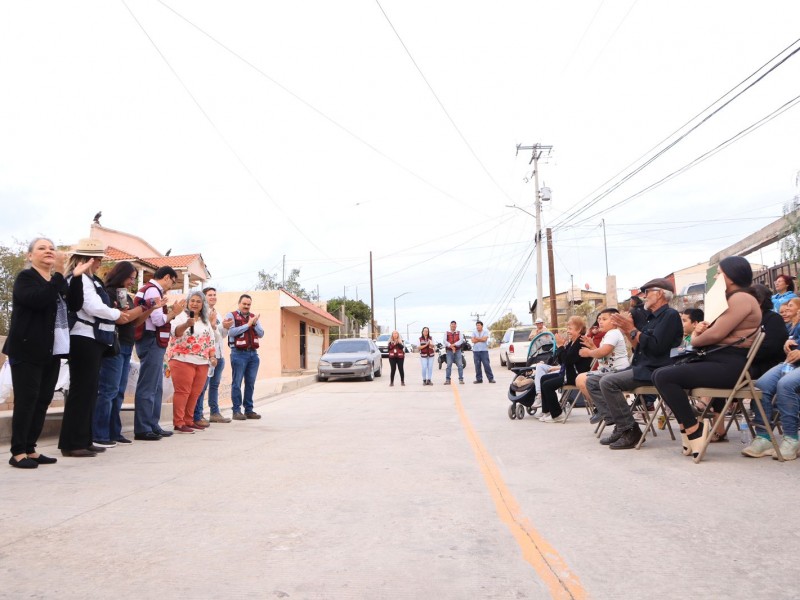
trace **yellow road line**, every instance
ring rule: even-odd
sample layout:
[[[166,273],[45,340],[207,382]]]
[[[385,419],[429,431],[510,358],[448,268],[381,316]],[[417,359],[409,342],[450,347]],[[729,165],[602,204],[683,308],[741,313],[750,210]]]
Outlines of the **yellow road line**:
[[[543,538],[522,513],[518,503],[504,481],[496,465],[489,455],[467,416],[460,398],[457,386],[452,386],[456,407],[468,439],[474,451],[486,484],[493,500],[499,517],[509,529],[516,540],[526,561],[530,563],[549,589],[553,598],[578,600],[587,598],[587,594],[576,575],[572,573],[566,563],[552,546]]]

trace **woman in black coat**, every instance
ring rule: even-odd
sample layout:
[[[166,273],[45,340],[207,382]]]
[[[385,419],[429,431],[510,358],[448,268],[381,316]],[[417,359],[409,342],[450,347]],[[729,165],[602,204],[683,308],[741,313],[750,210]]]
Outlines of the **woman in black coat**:
[[[578,316],[573,316],[567,322],[567,342],[558,349],[557,359],[562,368],[558,372],[548,373],[543,376],[540,383],[542,399],[542,408],[543,414],[539,420],[548,423],[563,422],[565,418],[556,391],[564,385],[575,385],[575,381],[579,373],[588,372],[593,358],[580,356],[579,352],[582,346],[580,337],[585,334],[587,329],[585,320]]]
[[[52,399],[60,368],[61,359],[69,354],[69,331],[66,313],[82,302],[82,291],[79,285],[68,285],[64,277],[64,257],[49,239],[41,238],[33,241],[29,246],[27,256],[30,266],[17,275],[13,289],[13,307],[9,333],[3,351],[9,358],[14,396],[10,466],[31,469],[43,464],[52,464],[58,460],[36,452],[37,442],[43,427],[47,410]]]

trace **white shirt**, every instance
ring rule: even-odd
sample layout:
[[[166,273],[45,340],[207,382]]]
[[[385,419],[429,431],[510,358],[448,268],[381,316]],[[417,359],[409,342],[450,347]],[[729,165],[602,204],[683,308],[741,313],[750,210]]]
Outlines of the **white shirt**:
[[[613,346],[613,351],[608,355],[598,359],[599,369],[609,371],[619,371],[625,369],[630,366],[627,348],[624,336],[620,330],[615,328],[607,332],[604,336],[601,342],[600,347],[607,345]]]
[[[93,278],[86,274],[81,275],[83,291],[83,304],[81,308],[77,313],[78,318],[94,323],[96,317],[114,321],[118,320],[122,311],[110,307],[103,303],[95,288],[100,285]],[[79,335],[94,339],[94,331],[92,326],[78,320],[73,326],[70,332],[71,335]],[[114,331],[114,324],[101,324],[101,327]]]

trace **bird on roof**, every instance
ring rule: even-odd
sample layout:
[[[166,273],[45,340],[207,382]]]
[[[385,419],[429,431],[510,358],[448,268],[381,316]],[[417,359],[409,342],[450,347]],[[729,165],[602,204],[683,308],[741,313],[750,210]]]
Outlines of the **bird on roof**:
[[[171,248],[166,251],[165,256],[170,256],[171,252]]]
[[[100,223],[100,219],[102,215],[102,211],[98,211],[94,217],[93,220],[93,222],[99,225]]]

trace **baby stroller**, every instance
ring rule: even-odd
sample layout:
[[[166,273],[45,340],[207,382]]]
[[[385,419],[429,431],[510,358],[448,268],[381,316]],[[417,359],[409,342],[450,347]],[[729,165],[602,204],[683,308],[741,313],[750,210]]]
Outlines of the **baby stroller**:
[[[557,343],[553,333],[546,331],[539,334],[531,341],[528,352],[528,358],[524,367],[515,367],[511,369],[517,376],[509,387],[507,395],[508,399],[511,403],[508,410],[509,419],[523,419],[526,411],[531,416],[537,411],[533,407],[536,397],[536,389],[534,381],[534,371],[535,365],[544,362],[551,365],[555,357],[557,349]]]

